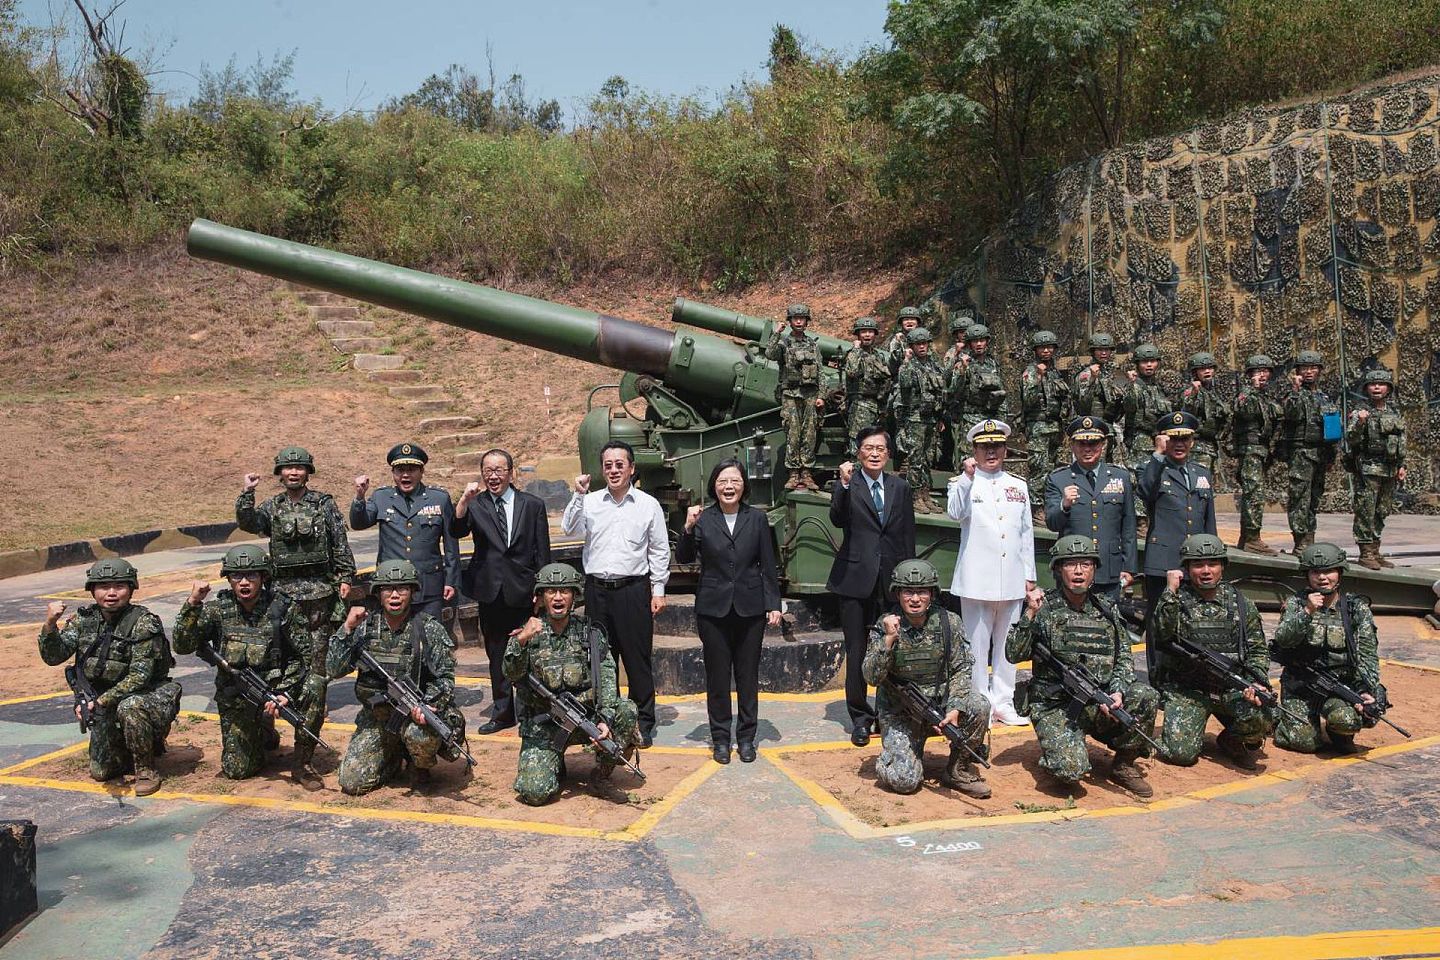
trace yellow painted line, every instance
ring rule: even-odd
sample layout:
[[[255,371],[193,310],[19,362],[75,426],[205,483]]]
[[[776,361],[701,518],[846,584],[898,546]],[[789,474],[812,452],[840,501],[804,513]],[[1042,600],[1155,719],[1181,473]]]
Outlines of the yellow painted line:
[[[687,776],[623,832],[637,840],[642,838],[647,834],[684,799],[685,799],[722,768],[720,764],[709,762]]]
[[[77,752],[88,748],[88,737],[78,742],[45,754],[23,761],[0,770],[0,777],[16,773]]]
[[[875,836],[874,829],[851,813],[838,799],[815,782],[798,774],[783,761],[781,752],[773,748],[762,748],[759,752],[788,777],[849,836],[855,839],[870,839]]]
[[[1440,666],[1435,666],[1385,658],[1381,658],[1379,662],[1386,665],[1405,668],[1434,673],[1440,673]]]
[[[1424,955],[1440,952],[1440,927],[1422,927],[1411,929],[1386,929],[1331,932],[1300,936],[1284,936],[1228,939],[1210,943],[1191,942],[1129,947],[1113,947],[1057,952],[994,955],[977,960],[1001,960],[1022,956],[1032,960],[1232,960],[1238,956],[1250,960],[1338,960],[1360,956]]]
[[[0,700],[0,707],[60,698],[72,696],[72,692],[67,690],[52,693],[31,695],[2,700]]]

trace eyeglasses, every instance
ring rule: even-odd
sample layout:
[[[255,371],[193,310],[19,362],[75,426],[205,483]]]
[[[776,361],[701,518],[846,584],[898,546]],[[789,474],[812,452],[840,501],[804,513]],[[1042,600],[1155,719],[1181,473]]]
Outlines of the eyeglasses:
[[[889,447],[885,444],[866,444],[859,447],[860,453],[889,453]]]
[[[510,472],[510,468],[506,467],[495,467],[491,468],[484,468],[481,472],[483,476],[502,476]]]
[[[227,575],[228,579],[244,581],[257,581],[261,579],[263,574],[257,571],[251,571],[249,572],[235,572]]]

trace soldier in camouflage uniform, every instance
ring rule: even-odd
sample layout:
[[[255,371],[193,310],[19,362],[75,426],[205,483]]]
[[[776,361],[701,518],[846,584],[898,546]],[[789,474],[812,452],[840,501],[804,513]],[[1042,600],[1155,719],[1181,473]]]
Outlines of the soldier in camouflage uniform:
[[[1106,455],[1108,461],[1120,466],[1127,466],[1124,438],[1121,433],[1124,408],[1125,390],[1113,377],[1114,338],[1109,334],[1095,333],[1089,339],[1090,364],[1077,366],[1072,385],[1074,415],[1098,417],[1110,424],[1112,432]]]
[[[892,378],[887,357],[876,345],[879,329],[878,323],[874,317],[863,317],[856,320],[853,329],[858,345],[846,353],[841,368],[842,385],[846,398],[846,434],[851,445],[851,457],[856,455],[853,445],[860,430],[868,426],[880,425]]]
[[[1383,698],[1384,688],[1380,681],[1377,630],[1368,600],[1361,595],[1340,593],[1340,584],[1346,563],[1344,551],[1330,543],[1314,543],[1300,551],[1298,559],[1307,582],[1301,592],[1287,601],[1274,635],[1274,658],[1283,665],[1300,664],[1326,668],[1370,702]],[[1278,747],[1297,752],[1315,753],[1328,735],[1332,750],[1345,755],[1356,751],[1354,736],[1362,729],[1376,724],[1347,702],[1317,694],[1286,669],[1281,676],[1281,704],[1309,720],[1305,724],[1281,712],[1273,739]]]
[[[1269,666],[1269,649],[1257,609],[1234,586],[1222,582],[1227,550],[1219,538],[1208,534],[1189,535],[1181,547],[1180,560],[1186,579],[1182,584],[1179,571],[1173,573],[1155,608],[1155,641],[1159,656],[1154,679],[1164,717],[1161,742],[1161,760],[1179,766],[1194,766],[1203,747],[1206,723],[1212,714],[1224,725],[1215,745],[1243,770],[1256,770],[1256,755],[1273,723],[1258,699],[1266,686],[1258,681],[1242,691],[1230,689],[1213,679],[1174,647],[1177,638],[1208,649],[1236,663],[1247,677],[1266,677]]]
[[[951,344],[944,354],[938,357],[939,363],[948,375],[966,349],[964,331],[973,321],[973,315],[967,311],[958,313],[952,316],[947,325]]]
[[[908,334],[912,355],[902,364],[896,377],[892,400],[892,407],[897,425],[897,448],[904,459],[906,479],[911,489],[916,513],[941,513],[944,509],[934,502],[930,490],[931,482],[930,471],[937,452],[944,395],[944,374],[930,351],[933,336],[924,327],[917,327]]]
[[[231,586],[218,592],[214,600],[206,600],[210,588],[207,581],[196,580],[178,615],[174,630],[174,646],[177,653],[193,654],[204,644],[238,669],[250,667],[279,699],[302,710],[306,705],[304,695],[311,657],[309,626],[297,604],[270,588],[270,556],[258,545],[244,544],[227,551],[220,570]],[[278,748],[281,739],[275,728],[276,710],[271,704],[259,708],[243,696],[235,680],[222,670],[217,671],[214,694],[220,719],[222,743],[221,774],[236,781],[254,776],[263,767],[266,751]],[[298,733],[294,775],[308,790],[321,787],[318,775],[308,765],[308,754],[301,760]]]
[[[1040,330],[1031,335],[1030,343],[1035,359],[1022,373],[1020,393],[1022,426],[1029,451],[1027,473],[1033,515],[1037,524],[1044,524],[1044,489],[1049,473],[1058,467],[1064,425],[1068,421],[1070,406],[1070,385],[1056,368],[1054,361],[1059,343],[1058,338],[1052,331]]]
[[[1268,355],[1258,354],[1247,359],[1245,370],[1248,383],[1237,396],[1232,422],[1233,451],[1237,461],[1238,493],[1241,530],[1237,548],[1273,557],[1277,551],[1261,539],[1265,501],[1265,472],[1272,459],[1275,434],[1281,419],[1281,406],[1265,392],[1274,366]]]
[[[180,685],[168,677],[173,662],[160,619],[143,606],[130,603],[139,583],[136,569],[124,559],[102,559],[88,568],[85,588],[96,602],[80,607],[61,629],[57,624],[67,605],[58,601],[50,603],[38,638],[41,659],[53,667],[75,656],[75,669],[87,679],[96,696],[90,703],[89,773],[94,780],[105,781],[133,768],[135,795],[146,796],[159,791],[162,782],[153,757],[163,750],[166,737],[179,709]]]
[[[1044,600],[1032,599],[1007,639],[1006,656],[1013,663],[1032,659],[1034,642],[1043,640],[1055,656],[1067,664],[1082,664],[1118,705],[1134,716],[1141,734],[1152,735],[1158,699],[1157,691],[1136,679],[1129,644],[1129,634],[1117,608],[1091,591],[1099,554],[1094,539],[1069,534],[1057,541],[1051,552],[1051,566],[1058,586],[1044,593]],[[1031,679],[1016,691],[1017,710],[1031,718],[1041,749],[1040,767],[1066,788],[1072,788],[1090,769],[1086,734],[1113,748],[1115,754],[1108,778],[1142,799],[1154,793],[1135,761],[1146,753],[1145,741],[1093,705],[1082,705],[1062,689],[1060,674],[1046,658],[1034,659]]]
[[[912,330],[923,327],[922,314],[918,307],[908,306],[900,309],[897,318],[897,328],[883,349],[888,355],[892,378],[897,374],[901,363],[910,356],[908,335]]]
[[[1137,465],[1143,465],[1153,452],[1153,426],[1163,416],[1175,409],[1170,397],[1161,383],[1159,373],[1162,357],[1160,350],[1154,343],[1137,344],[1132,354],[1134,369],[1127,371],[1128,384],[1123,397],[1124,422],[1123,426],[1130,463],[1137,466],[1131,468],[1132,483],[1138,483]],[[1143,502],[1136,499],[1137,535],[1144,539],[1148,531],[1148,517]]]
[[[241,530],[269,537],[273,573],[272,590],[290,600],[307,622],[310,638],[306,646],[311,656],[303,698],[306,708],[306,727],[318,737],[324,721],[328,683],[325,668],[328,639],[344,619],[345,605],[355,582],[356,567],[343,519],[332,495],[308,489],[309,478],[316,472],[312,455],[305,449],[293,446],[282,449],[274,459],[274,474],[279,476],[285,489],[257,506],[255,491],[261,476],[253,473],[246,476],[244,489],[236,501],[236,521]],[[296,760],[302,767],[308,764],[313,754],[314,741],[304,737],[296,745]]]
[[[541,616],[530,620],[512,636],[502,662],[505,676],[513,681],[520,708],[521,753],[514,787],[521,802],[534,806],[546,804],[558,796],[564,776],[563,750],[568,746],[588,742],[578,730],[557,744],[561,729],[549,715],[545,701],[524,679],[533,672],[551,691],[572,693],[587,709],[601,730],[621,745],[626,759],[631,759],[640,740],[637,706],[619,693],[616,666],[602,626],[588,618],[573,614],[574,603],[584,584],[579,574],[567,564],[555,563],[539,570],[534,591],[539,598]],[[602,757],[597,762],[596,778],[605,779],[613,772],[614,763]],[[598,675],[591,665],[599,662]]]
[[[393,677],[409,676],[414,682],[426,704],[463,739],[464,718],[452,703],[455,669],[454,644],[438,618],[413,608],[413,598],[420,588],[420,577],[411,561],[391,559],[378,564],[370,587],[379,594],[375,610],[354,606],[328,644],[327,675],[336,680],[352,670],[359,650],[363,648]],[[429,783],[438,756],[453,760],[458,758],[427,725],[419,708],[397,722],[392,705],[386,700],[386,681],[379,673],[362,665],[355,680],[355,695],[361,704],[354,735],[338,768],[339,789],[353,797],[373,791],[397,774],[406,760],[412,765],[415,787]]]
[[[811,473],[814,467],[824,400],[820,395],[821,355],[817,338],[805,332],[811,316],[808,305],[796,303],[788,306],[786,323],[778,323],[765,350],[766,357],[778,363],[780,370],[777,391],[786,438],[786,466],[790,473],[784,490],[805,489],[818,492],[819,487]]]
[[[1231,406],[1216,389],[1215,380],[1218,362],[1211,352],[1199,352],[1190,356],[1188,364],[1191,382],[1182,393],[1181,410],[1194,414],[1199,422],[1191,458],[1215,474],[1221,446],[1225,443],[1230,424]]]
[[[889,583],[900,612],[883,615],[871,628],[863,668],[864,678],[877,688],[876,703],[883,748],[875,767],[880,786],[904,795],[919,791],[924,775],[923,762],[925,740],[939,733],[916,722],[903,708],[895,682],[913,680],[944,715],[946,724],[956,724],[966,733],[970,748],[984,757],[984,731],[989,727],[990,701],[971,687],[973,663],[961,618],[935,603],[939,586],[938,573],[927,560],[906,560],[896,565]],[[952,745],[941,782],[971,797],[986,799],[992,791],[961,747]]]
[[[965,347],[949,372],[946,391],[948,421],[955,437],[964,436],[976,424],[987,419],[1003,419],[1007,394],[1001,370],[995,358],[989,354],[990,334],[987,326],[973,322],[965,330]],[[956,443],[953,453],[953,470],[960,471],[968,454],[963,444]]]
[[[1312,350],[1303,350],[1297,354],[1291,380],[1291,391],[1283,402],[1283,428],[1282,459],[1289,462],[1287,513],[1296,553],[1314,542],[1317,512],[1325,484],[1325,475],[1335,457],[1335,443],[1325,441],[1323,415],[1331,406],[1329,399],[1317,386],[1323,363],[1322,355]]]
[[[1354,521],[1352,530],[1360,552],[1359,563],[1366,568],[1378,570],[1395,566],[1380,555],[1385,522],[1393,507],[1394,490],[1397,483],[1404,481],[1406,474],[1404,463],[1406,452],[1405,426],[1402,415],[1387,403],[1394,386],[1390,370],[1381,368],[1367,371],[1363,379],[1367,402],[1351,412],[1346,430],[1348,448],[1346,465],[1352,476]]]

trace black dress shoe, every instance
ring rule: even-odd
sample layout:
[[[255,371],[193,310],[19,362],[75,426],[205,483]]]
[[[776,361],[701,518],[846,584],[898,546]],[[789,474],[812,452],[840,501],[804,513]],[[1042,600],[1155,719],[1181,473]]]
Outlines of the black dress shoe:
[[[505,729],[515,726],[514,721],[506,722],[491,720],[483,724],[477,728],[477,733],[482,734],[493,734]]]
[[[640,748],[649,748],[653,746],[653,736],[650,734],[642,734],[642,738],[640,744]]]
[[[712,756],[716,763],[727,764],[730,762],[730,745],[727,743],[716,743],[712,749]]]
[[[863,747],[868,745],[871,739],[871,728],[869,722],[863,721],[856,724],[852,730],[851,739],[852,744],[858,747]]]
[[[745,741],[740,743],[738,747],[738,754],[739,758],[742,762],[749,763],[754,762],[757,754],[754,742]]]

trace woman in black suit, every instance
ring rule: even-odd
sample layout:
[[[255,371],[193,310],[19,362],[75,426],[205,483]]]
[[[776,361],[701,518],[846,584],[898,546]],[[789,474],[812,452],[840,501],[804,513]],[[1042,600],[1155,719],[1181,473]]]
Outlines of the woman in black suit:
[[[695,606],[706,671],[708,716],[715,762],[729,763],[731,738],[731,675],[738,698],[737,751],[742,762],[752,762],[756,757],[755,739],[758,710],[759,662],[765,625],[779,625],[781,613],[777,571],[770,529],[764,512],[745,503],[749,480],[740,461],[730,458],[717,464],[709,478],[710,507],[695,506],[689,509],[677,552],[679,563],[701,563]]]

